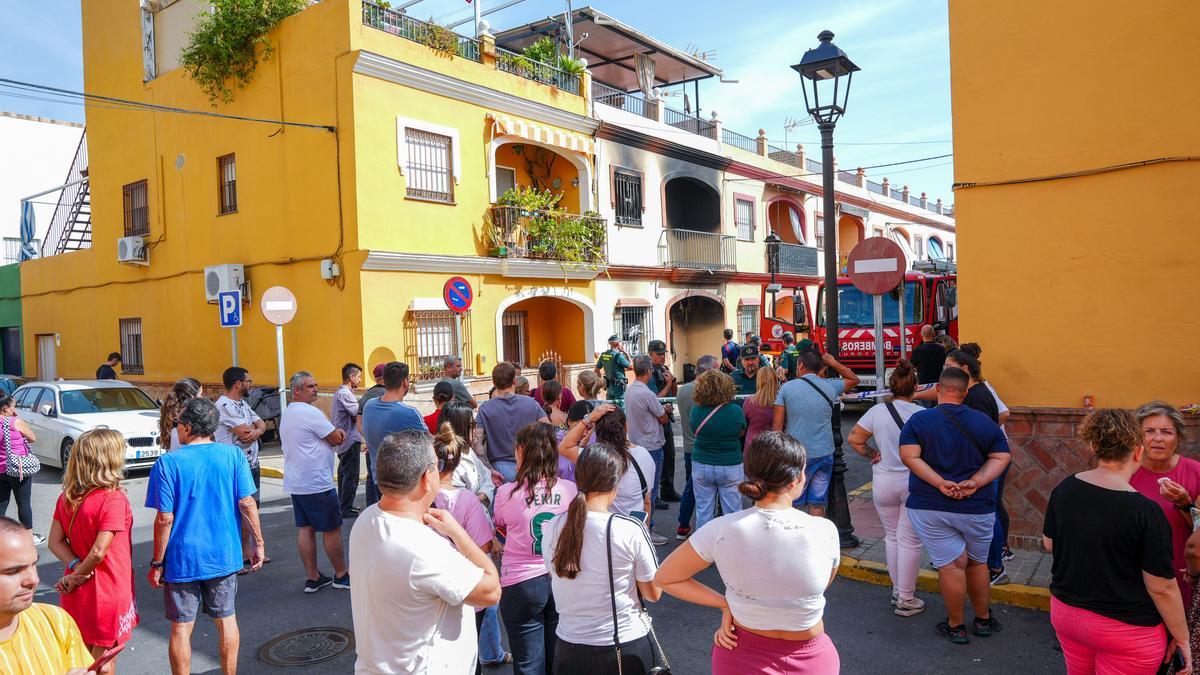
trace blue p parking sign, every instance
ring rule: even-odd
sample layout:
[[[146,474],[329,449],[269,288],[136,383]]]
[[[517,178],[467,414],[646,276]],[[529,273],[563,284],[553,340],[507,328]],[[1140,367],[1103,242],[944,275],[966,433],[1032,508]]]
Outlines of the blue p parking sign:
[[[242,300],[240,290],[222,292],[218,294],[218,301],[220,321],[220,326],[226,328],[235,328],[242,325]]]

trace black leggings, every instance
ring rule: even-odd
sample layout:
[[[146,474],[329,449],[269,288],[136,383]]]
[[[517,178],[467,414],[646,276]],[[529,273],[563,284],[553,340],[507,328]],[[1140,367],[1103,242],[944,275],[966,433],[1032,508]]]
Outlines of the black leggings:
[[[618,672],[615,646],[602,646],[580,645],[569,643],[559,638],[556,645],[553,663],[554,675],[612,675]],[[654,650],[648,635],[621,645],[621,672],[625,675],[646,675],[655,665]]]
[[[19,521],[28,530],[33,530],[33,517],[31,504],[32,482],[32,475],[20,480],[14,477],[3,475],[0,479],[0,515],[4,515],[7,510],[11,495],[15,492]]]

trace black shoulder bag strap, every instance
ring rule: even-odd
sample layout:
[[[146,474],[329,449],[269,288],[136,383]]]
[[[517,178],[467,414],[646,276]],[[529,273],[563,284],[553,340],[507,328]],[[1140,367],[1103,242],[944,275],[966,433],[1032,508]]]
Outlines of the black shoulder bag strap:
[[[889,400],[885,402],[885,406],[898,428],[902,430],[905,423],[895,407],[893,402]]]
[[[629,457],[630,464],[631,464],[638,476],[641,487],[643,493],[647,492],[648,486],[645,476],[636,459],[627,449],[626,453]]]
[[[940,406],[937,409],[941,411],[946,418],[958,429],[961,434],[968,438],[972,444],[982,456],[985,462],[989,459],[989,454],[987,451],[974,435],[969,432],[964,425],[959,422],[949,410]]]
[[[617,669],[618,675],[622,675],[622,663],[621,644],[619,638],[619,625],[616,602],[615,589],[615,582],[612,558],[612,525],[615,514],[611,514],[606,525],[606,550],[613,622],[613,637],[617,660]],[[639,468],[639,476],[642,474]]]
[[[836,412],[836,405],[831,399],[821,388],[808,378],[804,377],[798,378],[807,384],[815,390],[830,406],[832,411]]]

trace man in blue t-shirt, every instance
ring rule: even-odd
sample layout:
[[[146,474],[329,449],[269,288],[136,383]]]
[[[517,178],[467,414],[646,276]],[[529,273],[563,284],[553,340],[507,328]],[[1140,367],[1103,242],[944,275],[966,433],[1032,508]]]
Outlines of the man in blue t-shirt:
[[[410,367],[404,362],[393,361],[384,366],[382,377],[386,392],[381,396],[370,400],[362,408],[362,433],[368,449],[368,459],[372,474],[374,473],[377,451],[388,434],[406,430],[428,430],[421,415],[417,409],[402,402],[410,387]]]
[[[806,505],[813,516],[824,516],[827,505],[832,475],[834,446],[832,427],[833,414],[841,412],[837,402],[842,395],[858,385],[859,377],[829,354],[821,355],[811,350],[799,354],[797,368],[798,377],[785,383],[779,390],[774,406],[773,430],[784,431],[804,445],[807,455],[805,470],[806,482],[803,493],[793,504],[798,508]],[[820,377],[819,373],[824,365],[837,373],[838,377],[828,379]]]
[[[991,615],[987,602],[990,588],[987,561],[995,519],[995,481],[1010,462],[1009,446],[1001,429],[984,414],[961,405],[969,386],[968,374],[957,368],[944,368],[938,383],[938,408],[916,412],[904,425],[899,440],[901,458],[911,472],[906,506],[910,521],[938,570],[941,591],[949,618],[936,626],[940,635],[959,645],[969,641],[964,621],[966,597],[970,596],[975,614],[971,633],[982,638],[1000,631],[999,622]]]
[[[192,399],[180,414],[177,430],[182,448],[159,458],[150,472],[145,505],[158,511],[154,523],[154,545],[148,580],[154,588],[165,586],[166,619],[172,623],[171,648],[172,662],[190,663],[190,636],[200,607],[218,624],[222,662],[236,658],[238,635],[234,606],[238,572],[243,568],[241,532],[243,517],[251,530],[253,545],[250,552],[251,570],[260,569],[266,554],[254,495],[256,489],[245,454],[236,446],[214,443],[214,434],[220,422],[220,412],[209,399]]]
[[[725,342],[721,347],[721,361],[720,368],[723,372],[732,373],[737,369],[740,350],[739,344],[733,340],[734,332],[730,329],[725,329],[723,334]]]

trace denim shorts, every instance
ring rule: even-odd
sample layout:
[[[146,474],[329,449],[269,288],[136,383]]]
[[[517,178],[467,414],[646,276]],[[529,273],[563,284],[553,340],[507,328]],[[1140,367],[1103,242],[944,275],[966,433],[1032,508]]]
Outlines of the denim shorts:
[[[336,530],[342,526],[343,522],[340,505],[336,490],[331,489],[324,492],[304,495],[291,495],[295,523],[296,527],[311,527],[318,532],[330,532]]]
[[[908,508],[907,513],[916,534],[930,554],[931,563],[936,567],[942,567],[954,562],[966,551],[969,560],[979,563],[987,563],[996,515],[992,512],[981,514],[972,514]]]
[[[805,478],[806,482],[803,493],[792,503],[797,507],[807,505],[823,507],[827,506],[829,489],[831,481],[833,464],[833,456],[829,455],[824,457],[810,458],[805,467]]]
[[[237,573],[226,576],[204,580],[176,583],[166,582],[164,587],[165,607],[165,618],[174,623],[190,623],[196,620],[199,611],[202,607],[205,614],[214,619],[226,618],[235,615],[235,598],[237,590]]]

